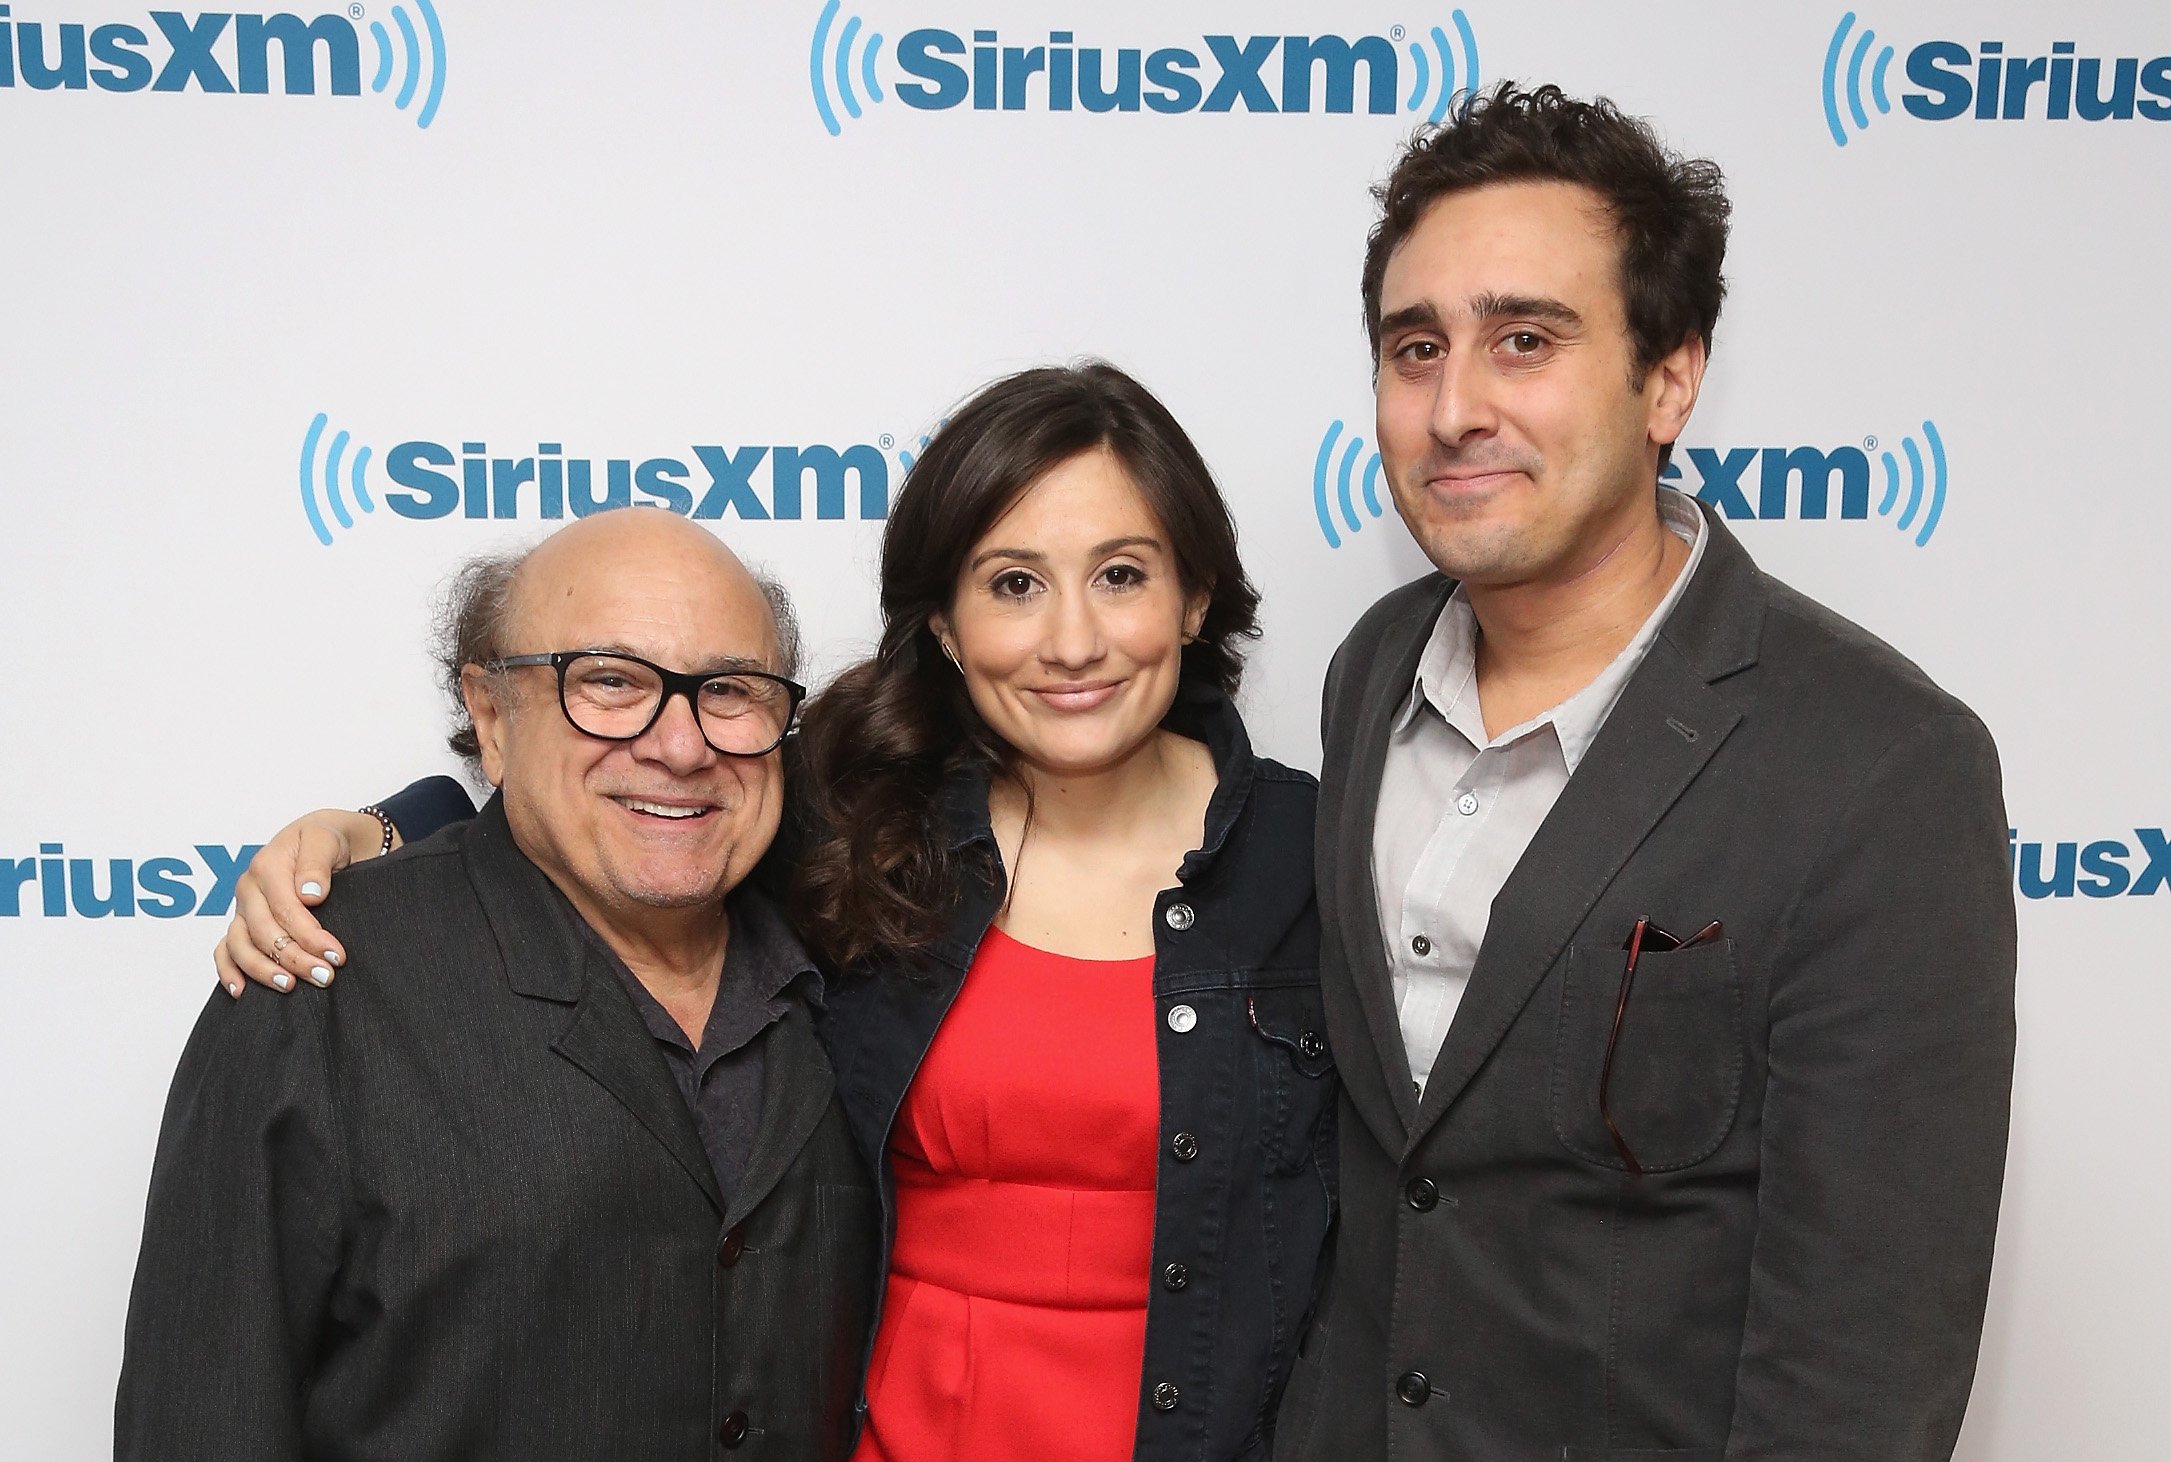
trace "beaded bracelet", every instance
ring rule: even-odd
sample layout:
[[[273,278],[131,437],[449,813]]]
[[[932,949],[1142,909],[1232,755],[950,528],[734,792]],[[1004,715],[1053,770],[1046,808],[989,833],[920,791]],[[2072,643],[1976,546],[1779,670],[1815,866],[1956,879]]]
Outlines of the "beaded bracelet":
[[[382,841],[377,853],[379,857],[386,855],[392,850],[396,833],[393,821],[387,812],[375,805],[359,808],[361,813],[372,816],[377,820],[382,829]]]

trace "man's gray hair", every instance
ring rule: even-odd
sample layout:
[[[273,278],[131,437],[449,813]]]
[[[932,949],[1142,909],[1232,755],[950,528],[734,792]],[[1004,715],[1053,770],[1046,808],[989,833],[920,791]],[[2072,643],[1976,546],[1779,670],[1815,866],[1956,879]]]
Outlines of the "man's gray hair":
[[[467,666],[481,667],[514,651],[510,646],[512,589],[531,549],[475,555],[454,572],[442,591],[437,609],[433,654],[451,704],[453,726],[446,743],[478,777],[482,774],[479,741],[462,692],[462,673]],[[767,572],[748,566],[770,610],[774,624],[778,673],[797,679],[800,672],[802,648],[800,624],[787,589]]]

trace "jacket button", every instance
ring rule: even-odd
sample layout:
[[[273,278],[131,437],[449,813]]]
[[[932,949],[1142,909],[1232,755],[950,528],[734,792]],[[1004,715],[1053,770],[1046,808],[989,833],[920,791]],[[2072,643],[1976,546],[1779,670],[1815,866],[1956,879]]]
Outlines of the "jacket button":
[[[1171,1008],[1167,1016],[1167,1024],[1172,1031],[1180,1034],[1189,1032],[1195,1028],[1198,1022],[1198,1017],[1195,1008],[1187,1004],[1180,1004]]]
[[[1158,1410],[1165,1412],[1175,1410],[1181,1398],[1179,1388],[1172,1383],[1164,1381],[1155,1386],[1152,1393],[1152,1404]]]
[[[1171,1153],[1178,1161],[1189,1162],[1197,1157],[1200,1149],[1197,1138],[1189,1132],[1178,1132],[1171,1141]]]
[[[1297,1043],[1300,1053],[1308,1059],[1318,1059],[1326,1050],[1324,1039],[1315,1031],[1305,1031],[1300,1036]]]
[[[1422,1372],[1412,1371],[1399,1376],[1395,1384],[1395,1395],[1406,1405],[1414,1408],[1423,1406],[1430,1397],[1430,1387],[1428,1379]]]
[[[1172,1262],[1165,1267],[1162,1278],[1165,1288],[1171,1291],[1181,1291],[1188,1285],[1188,1268],[1181,1262]]]
[[[1169,905],[1164,914],[1164,920],[1168,927],[1178,932],[1186,931],[1192,927],[1195,921],[1195,913],[1190,904],[1180,902]]]
[[[1436,1186],[1430,1179],[1418,1178],[1409,1183],[1405,1191],[1406,1200],[1411,1208],[1420,1212],[1430,1211],[1438,1204],[1439,1196]]]
[[[747,1437],[749,1429],[748,1420],[744,1412],[735,1410],[727,1415],[720,1425],[718,1435],[720,1443],[726,1448],[735,1449],[740,1446]]]
[[[742,1229],[735,1227],[725,1234],[719,1245],[717,1256],[717,1262],[719,1266],[727,1269],[735,1266],[743,1254],[744,1248],[744,1239]]]

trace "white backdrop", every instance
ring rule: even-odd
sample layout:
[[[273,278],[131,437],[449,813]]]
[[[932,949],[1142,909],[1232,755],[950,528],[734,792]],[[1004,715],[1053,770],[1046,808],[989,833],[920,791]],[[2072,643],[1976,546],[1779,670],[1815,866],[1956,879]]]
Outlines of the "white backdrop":
[[[2162,1243],[2171,1002],[2161,951],[2171,897],[2162,730],[2164,471],[2156,448],[2171,300],[2158,244],[2171,222],[2171,13],[2155,2],[1738,6],[1724,3],[1042,3],[1038,0],[671,0],[635,6],[376,0],[293,19],[136,11],[124,0],[10,0],[0,24],[0,605],[13,677],[0,697],[0,1104],[0,1456],[83,1460],[103,1455],[150,1156],[172,1063],[209,987],[219,868],[303,807],[361,801],[447,764],[424,646],[430,593],[461,555],[543,532],[539,478],[726,511],[714,526],[794,588],[823,672],[870,641],[878,506],[927,427],[985,378],[1028,363],[1100,353],[1141,375],[1192,429],[1234,501],[1268,626],[1245,699],[1264,750],[1315,767],[1317,686],[1328,654],[1364,604],[1423,565],[1398,523],[1366,502],[1371,403],[1356,281],[1372,183],[1447,87],[1512,75],[1609,95],[1727,170],[1737,208],[1729,302],[1679,485],[1721,501],[1764,566],[1893,640],[1984,715],[2003,747],[2023,898],[2017,1117],[1989,1329],[1961,1455],[1975,1462],[2161,1457],[2158,1372],[2171,1351],[2171,1249]],[[466,458],[498,459],[505,514],[456,485]],[[1821,519],[1785,469],[1808,448],[1832,484]],[[1338,112],[1330,31],[1361,57]],[[776,484],[778,456],[806,470],[797,517]],[[1324,51],[1302,96],[1284,62]],[[1085,109],[1088,71],[1113,109]]]

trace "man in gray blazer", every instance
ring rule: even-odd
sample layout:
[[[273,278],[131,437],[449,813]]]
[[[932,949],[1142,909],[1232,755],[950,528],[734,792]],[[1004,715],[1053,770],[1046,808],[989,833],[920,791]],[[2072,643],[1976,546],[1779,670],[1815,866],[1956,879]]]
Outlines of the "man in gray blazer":
[[[366,976],[283,1000],[211,999],[173,1084],[154,1169],[117,1403],[116,1456],[147,1461],[287,1462],[308,1459],[842,1459],[849,1443],[875,1279],[874,1202],[810,1022],[811,964],[775,909],[741,883],[772,841],[782,805],[779,748],[798,705],[790,642],[763,589],[711,534],[670,514],[620,511],[567,527],[518,562],[484,561],[462,577],[450,617],[448,662],[472,719],[456,735],[500,790],[475,820],[345,873],[319,914]]]
[[[1378,437],[1397,508],[1439,573],[1389,593],[1360,620],[1328,672],[1318,846],[1327,1022],[1344,1084],[1337,1258],[1278,1418],[1277,1459],[1913,1461],[1950,1456],[1974,1371],[2001,1189],[2013,1053],[2014,930],[1996,749],[1976,717],[1875,637],[1761,573],[1716,515],[1657,483],[1696,399],[1721,299],[1727,206],[1716,167],[1669,156],[1644,125],[1548,89],[1499,87],[1411,146],[1384,187],[1363,281],[1377,365]]]

